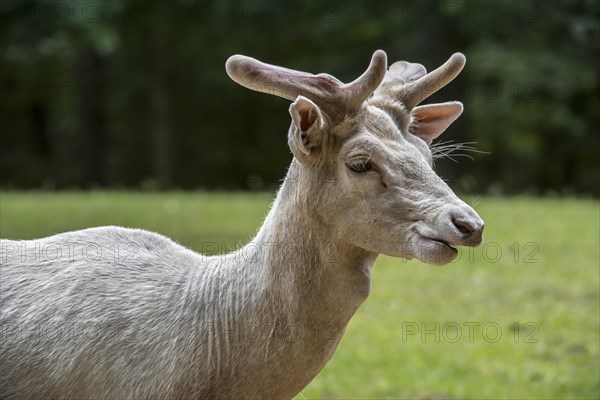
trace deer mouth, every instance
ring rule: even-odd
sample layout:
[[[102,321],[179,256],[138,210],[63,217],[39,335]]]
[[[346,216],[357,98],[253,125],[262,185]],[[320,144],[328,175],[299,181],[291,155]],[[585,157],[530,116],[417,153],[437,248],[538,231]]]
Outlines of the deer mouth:
[[[458,251],[455,246],[461,245],[448,235],[445,235],[441,232],[437,232],[434,228],[424,225],[414,226],[414,231],[415,235],[413,241],[415,256],[422,261],[429,264],[438,265],[443,265],[448,263],[458,256]]]
[[[444,265],[450,262],[457,257],[458,251],[454,246],[458,245],[456,242],[440,237],[441,235],[430,228],[426,227],[421,227],[414,230],[415,235],[412,240],[412,244],[415,257],[428,264],[437,265]]]
[[[434,243],[434,244],[448,248],[454,251],[458,250],[454,247],[448,242],[440,238],[435,238],[424,236],[422,236],[422,239]]]
[[[453,252],[457,252],[459,251],[455,247],[445,240],[440,238],[435,238],[427,236],[421,235],[421,239],[441,249],[445,250],[449,250]]]
[[[432,240],[430,241],[436,242],[442,244],[447,247],[451,247],[449,248],[456,250],[456,248],[455,247],[450,245],[451,244],[442,239],[426,238],[427,239]]]

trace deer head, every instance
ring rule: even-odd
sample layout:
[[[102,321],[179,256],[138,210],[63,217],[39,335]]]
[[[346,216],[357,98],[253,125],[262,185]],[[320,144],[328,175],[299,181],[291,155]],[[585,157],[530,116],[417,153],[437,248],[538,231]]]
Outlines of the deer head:
[[[419,259],[430,264],[445,264],[457,256],[457,245],[476,246],[482,242],[483,222],[474,210],[458,198],[432,168],[432,153],[429,146],[461,113],[463,108],[460,101],[418,106],[421,102],[456,77],[465,64],[465,57],[457,52],[442,66],[429,74],[422,65],[402,61],[394,63],[388,70],[386,53],[378,49],[373,55],[367,70],[353,82],[345,84],[329,74],[309,74],[263,63],[255,59],[239,55],[230,56],[226,64],[227,73],[237,83],[254,90],[275,95],[293,101],[289,109],[292,121],[287,141],[294,157],[291,168],[301,170],[295,174],[298,197],[302,206],[298,213],[305,213],[307,218],[326,227],[335,240],[378,254]]]

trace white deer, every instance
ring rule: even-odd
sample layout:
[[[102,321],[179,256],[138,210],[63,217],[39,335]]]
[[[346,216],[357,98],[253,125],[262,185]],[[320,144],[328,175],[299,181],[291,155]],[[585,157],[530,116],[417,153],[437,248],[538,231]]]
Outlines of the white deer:
[[[294,158],[269,213],[255,238],[238,252],[210,258],[194,252],[156,233],[118,227],[100,227],[64,233],[36,240],[1,242],[0,295],[0,398],[121,399],[186,399],[292,398],[314,378],[331,357],[351,317],[369,295],[372,266],[378,254],[419,259],[427,263],[446,264],[457,255],[456,245],[476,246],[482,241],[483,222],[473,209],[458,198],[432,168],[432,156],[428,145],[460,115],[463,106],[458,102],[417,106],[420,102],[451,81],[465,65],[464,55],[456,53],[442,66],[428,74],[422,65],[398,61],[388,69],[386,53],[376,50],[365,73],[348,85],[327,74],[314,75],[269,65],[244,56],[232,56],[225,65],[230,78],[247,87],[291,100],[288,142]]]

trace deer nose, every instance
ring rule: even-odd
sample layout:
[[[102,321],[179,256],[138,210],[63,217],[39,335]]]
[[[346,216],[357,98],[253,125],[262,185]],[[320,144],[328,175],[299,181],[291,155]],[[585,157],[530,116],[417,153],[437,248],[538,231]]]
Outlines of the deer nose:
[[[478,246],[482,241],[482,235],[484,228],[484,222],[478,217],[465,214],[460,214],[458,215],[454,215],[451,219],[454,226],[461,235],[461,240],[464,245]]]

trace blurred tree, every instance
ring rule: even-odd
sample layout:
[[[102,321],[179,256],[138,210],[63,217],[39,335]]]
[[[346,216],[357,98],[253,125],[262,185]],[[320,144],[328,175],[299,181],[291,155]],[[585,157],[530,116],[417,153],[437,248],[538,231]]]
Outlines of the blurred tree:
[[[357,0],[321,2],[314,0],[279,2],[266,0],[238,1],[64,1],[0,1],[0,177],[2,187],[89,187],[263,189],[277,184],[291,158],[285,142],[289,120],[286,101],[245,90],[229,80],[222,65],[230,54],[243,53],[269,62],[313,72],[326,71],[348,82],[364,69],[373,50],[384,48],[392,61],[403,59],[422,63],[432,70],[455,51],[465,51],[469,62],[458,80],[429,101],[464,100],[466,112],[440,140],[473,141],[490,155],[477,155],[476,163],[440,160],[436,166],[459,190],[480,191],[600,194],[599,90],[600,8],[598,1],[445,1]]]
[[[154,170],[160,189],[168,189],[172,184],[171,147],[171,136],[173,132],[171,121],[172,115],[171,111],[172,103],[170,76],[170,59],[169,55],[172,39],[171,31],[174,26],[171,15],[171,6],[168,1],[156,0],[154,4],[156,11],[153,16],[154,20],[152,36],[155,68],[151,92],[153,105],[154,162],[155,168]]]

